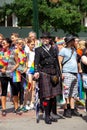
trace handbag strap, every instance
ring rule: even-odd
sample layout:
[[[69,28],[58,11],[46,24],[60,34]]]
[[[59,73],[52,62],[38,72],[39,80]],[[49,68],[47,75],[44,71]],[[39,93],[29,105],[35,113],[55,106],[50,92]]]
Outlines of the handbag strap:
[[[48,53],[48,54],[51,58],[52,56],[46,48],[47,47],[42,46],[43,50]]]
[[[73,54],[73,49],[71,55],[71,56],[70,56],[68,60],[66,60],[63,64],[62,62],[62,66],[68,62],[70,60]]]
[[[42,46],[43,50],[46,52],[47,52],[48,55],[53,58],[53,57],[45,47],[46,46]],[[61,76],[60,66],[59,65],[59,61],[57,60],[58,65],[57,68],[58,71],[60,76]]]

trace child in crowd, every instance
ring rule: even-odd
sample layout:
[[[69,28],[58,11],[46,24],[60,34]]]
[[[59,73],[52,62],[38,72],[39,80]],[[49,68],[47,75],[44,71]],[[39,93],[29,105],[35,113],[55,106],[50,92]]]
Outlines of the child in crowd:
[[[33,81],[34,67],[34,61],[35,51],[34,53],[35,42],[29,38],[28,37],[27,44],[28,48],[29,46],[29,52],[27,53],[28,61],[28,67],[27,74],[30,87],[29,91],[26,93],[26,101],[27,103],[28,96],[29,94],[29,99],[30,103],[29,107],[27,106],[25,107],[29,110],[34,108],[34,100],[35,86],[35,81]]]

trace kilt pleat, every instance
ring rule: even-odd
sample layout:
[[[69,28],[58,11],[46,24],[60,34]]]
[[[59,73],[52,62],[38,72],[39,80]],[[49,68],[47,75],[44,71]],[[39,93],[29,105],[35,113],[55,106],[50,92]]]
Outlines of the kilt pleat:
[[[61,91],[61,87],[60,84],[58,84],[54,87],[51,82],[50,79],[50,75],[46,73],[42,72],[40,72],[40,77],[39,84],[40,92],[40,96],[41,98],[45,98],[49,97],[56,96],[62,93]]]

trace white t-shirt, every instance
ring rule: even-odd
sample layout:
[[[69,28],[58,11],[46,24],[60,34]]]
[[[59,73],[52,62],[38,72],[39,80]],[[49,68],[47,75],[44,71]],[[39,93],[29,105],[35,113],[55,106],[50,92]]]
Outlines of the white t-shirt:
[[[29,69],[34,61],[35,56],[35,52],[33,51],[28,50],[30,51],[27,53],[28,59],[28,65]]]
[[[26,43],[24,50],[26,54],[27,53],[29,52],[29,48]]]

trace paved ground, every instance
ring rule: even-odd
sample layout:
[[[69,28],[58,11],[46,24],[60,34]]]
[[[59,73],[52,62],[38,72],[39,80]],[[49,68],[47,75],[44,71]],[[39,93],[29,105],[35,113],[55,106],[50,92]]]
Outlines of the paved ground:
[[[52,125],[48,125],[43,122],[45,121],[41,119],[39,123],[36,123],[35,111],[33,110],[26,112],[28,113],[24,113],[20,116],[21,115],[17,115],[13,113],[12,114],[13,107],[12,103],[8,102],[7,105],[8,111],[7,109],[8,113],[6,117],[2,117],[1,112],[0,110],[0,130],[39,130],[39,129],[43,130],[47,129],[45,130],[51,130],[55,129],[56,130],[86,130],[87,128],[87,124],[86,119],[87,121],[87,117],[83,109],[81,107],[79,111],[83,114],[83,117],[73,117],[69,119],[70,118],[63,119],[59,119],[57,123],[52,123]],[[62,114],[63,110],[59,108],[58,109],[59,113]]]

